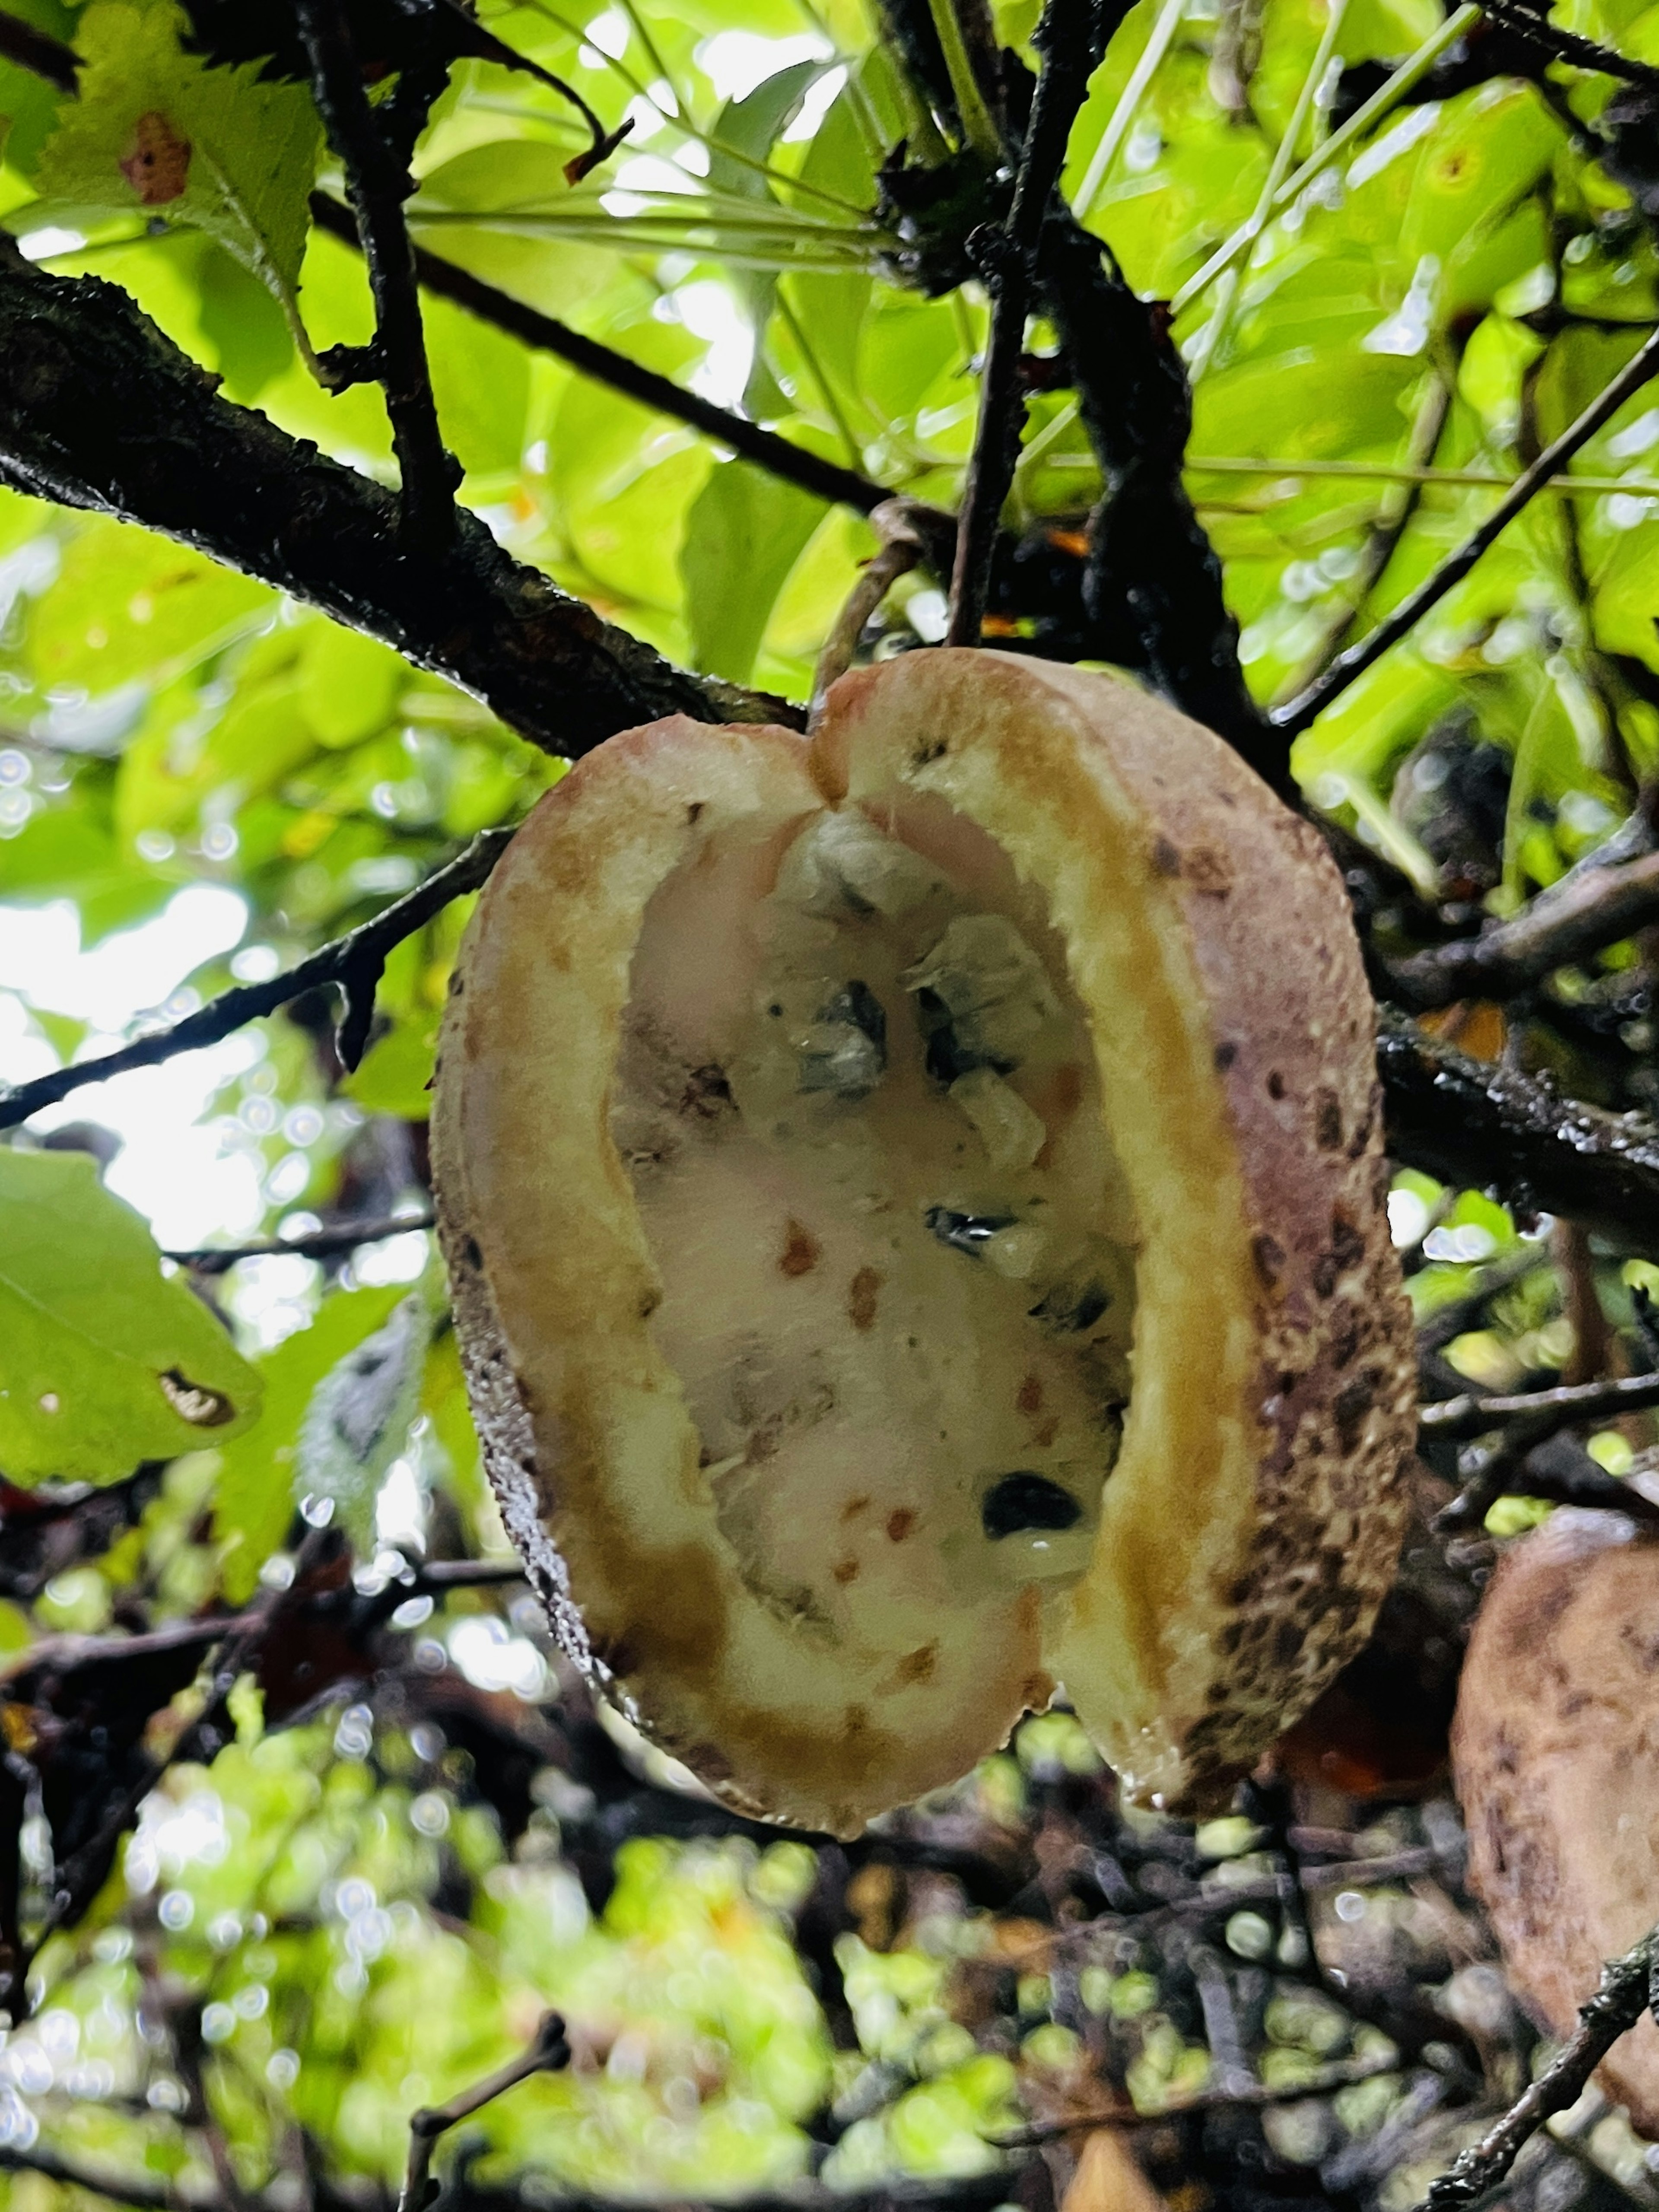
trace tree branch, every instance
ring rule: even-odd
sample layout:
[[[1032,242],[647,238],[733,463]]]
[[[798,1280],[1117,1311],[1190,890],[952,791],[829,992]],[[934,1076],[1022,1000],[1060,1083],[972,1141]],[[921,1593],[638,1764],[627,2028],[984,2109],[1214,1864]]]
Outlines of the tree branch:
[[[70,96],[77,95],[79,58],[71,47],[8,11],[0,10],[0,57],[40,77]]]
[[[1559,1441],[1552,1441],[1553,1424],[1544,1423],[1540,1432],[1519,1425],[1486,1449],[1460,1455],[1459,1474],[1465,1487],[1431,1519],[1431,1527],[1435,1534],[1444,1535],[1481,1528],[1496,1501],[1503,1496],[1517,1496],[1585,1509],[1616,1511],[1649,1528],[1659,1526],[1659,1504],[1632,1484],[1608,1474],[1574,1440],[1571,1453],[1563,1453]]]
[[[1622,865],[1584,870],[1541,894],[1512,920],[1490,927],[1475,937],[1455,939],[1385,967],[1389,996],[1415,1011],[1443,1007],[1467,996],[1505,1000],[1538,983],[1555,969],[1583,959],[1659,919],[1659,854],[1650,854]]]
[[[1481,1063],[1431,1037],[1396,1009],[1380,1008],[1378,1057],[1392,1157],[1446,1181],[1499,1190],[1516,1206],[1565,1216],[1605,1234],[1624,1250],[1659,1254],[1659,1128],[1560,1096],[1547,1080],[1501,1064]]]
[[[1469,1394],[1426,1405],[1419,1411],[1419,1434],[1431,1438],[1455,1440],[1470,1439],[1510,1423],[1522,1423],[1536,1438],[1577,1422],[1606,1421],[1659,1406],[1659,1374],[1648,1374],[1562,1386],[1537,1392],[1486,1395]]]
[[[164,1251],[163,1257],[204,1275],[221,1275],[242,1261],[257,1257],[293,1255],[319,1260],[354,1250],[365,1244],[433,1227],[434,1217],[428,1210],[408,1216],[386,1217],[286,1237],[268,1238],[235,1247],[212,1247]],[[3,1110],[4,1097],[0,1094],[0,1110]]]
[[[148,2175],[122,2176],[72,2160],[40,2144],[27,2151],[0,2145],[0,2172],[15,2174],[34,2173],[53,2182],[87,2191],[118,2204],[137,2208],[137,2212],[228,2212],[222,2199],[210,2192],[188,2191],[170,2182]]]
[[[428,2178],[432,2156],[438,2137],[514,2087],[540,2072],[561,2070],[568,2063],[571,2051],[565,2039],[563,2018],[550,2010],[543,2016],[532,2041],[520,2057],[441,2106],[421,2108],[411,2116],[407,2166],[397,2212],[422,2212],[438,2188]]]
[[[341,1024],[342,1059],[347,1060],[348,1028],[365,1037],[373,1010],[374,993],[389,951],[411,935],[455,898],[481,886],[514,834],[510,829],[481,832],[461,854],[370,920],[266,982],[236,986],[167,1028],[159,1029],[110,1054],[52,1072],[0,1094],[0,1129],[12,1127],[81,1087],[217,1042],[249,1021],[262,1017],[310,990],[331,986],[340,989],[346,1006]]]
[[[1009,213],[1002,231],[976,234],[984,241],[978,258],[994,301],[989,343],[982,371],[975,441],[963,487],[951,580],[948,644],[969,647],[979,643],[1002,513],[1017,462],[1026,412],[1019,374],[1027,319],[1033,296],[1038,247],[1065,156],[1073,121],[1086,94],[1091,61],[1091,10],[1086,0],[1048,0],[1034,41],[1042,58]]]
[[[1431,2184],[1420,2212],[1459,2212],[1503,2180],[1528,2140],[1551,2117],[1571,2107],[1581,2095],[1595,2069],[1615,2042],[1638,2022],[1647,2008],[1656,1954],[1656,1936],[1652,1933],[1624,1955],[1603,1966],[1599,1990],[1580,2008],[1578,2030],[1482,2140],[1462,2153],[1448,2172]]]
[[[423,289],[633,399],[686,423],[780,477],[816,495],[867,514],[893,492],[856,471],[811,453],[728,409],[712,402],[488,283],[458,264],[417,245],[413,249],[416,273]],[[356,226],[349,210],[319,191],[311,197],[311,213],[316,226],[346,244],[358,246]],[[933,510],[946,544],[954,525],[943,511]]]
[[[1003,2149],[1032,2148],[1065,2139],[1079,2132],[1097,2128],[1145,2126],[1152,2120],[1171,2118],[1191,2112],[1266,2108],[1331,2094],[1334,2091],[1400,2069],[1401,2061],[1397,2055],[1335,2062],[1316,2069],[1311,2077],[1278,2087],[1249,2081],[1232,2087],[1202,2090],[1177,2098],[1153,2112],[1143,2112],[1131,2102],[1003,2131],[988,2139]]]
[[[1104,259],[1102,244],[1073,221],[1050,222],[1045,231],[1039,278],[1042,297],[1060,335],[1083,416],[1104,479],[1105,494],[1091,525],[1086,599],[1100,656],[1142,672],[1177,706],[1223,736],[1276,788],[1286,787],[1288,750],[1253,704],[1237,658],[1237,626],[1224,603],[1220,565],[1194,512],[1181,475],[1191,420],[1191,396],[1162,304],[1140,301]]]
[[[1659,330],[1656,330],[1581,416],[1516,478],[1504,499],[1454,553],[1367,636],[1340,656],[1296,698],[1272,712],[1268,720],[1288,740],[1303,730],[1419,623],[1472,569],[1486,550],[1531,500],[1606,423],[1627,398],[1659,372]]]
[[[308,59],[313,91],[331,148],[342,161],[375,308],[376,331],[367,359],[384,392],[401,476],[400,537],[410,548],[441,552],[453,539],[457,524],[453,496],[459,472],[443,445],[431,383],[412,252],[402,207],[414,184],[386,138],[368,101],[356,45],[342,0],[295,0],[296,24]]]
[[[1578,68],[1599,71],[1652,91],[1659,91],[1659,70],[1620,55],[1589,39],[1548,21],[1522,0],[1482,0],[1483,11],[1491,20],[1558,61]]]
[[[0,234],[0,481],[25,493],[143,524],[310,603],[469,690],[526,737],[550,751],[574,757],[622,727],[679,711],[700,720],[800,720],[784,702],[681,671],[501,550],[483,521],[464,512],[447,551],[419,558],[396,543],[396,496],[277,429],[261,415],[217,398],[213,380],[169,343],[122,290],[98,278],[55,278],[33,267]]]

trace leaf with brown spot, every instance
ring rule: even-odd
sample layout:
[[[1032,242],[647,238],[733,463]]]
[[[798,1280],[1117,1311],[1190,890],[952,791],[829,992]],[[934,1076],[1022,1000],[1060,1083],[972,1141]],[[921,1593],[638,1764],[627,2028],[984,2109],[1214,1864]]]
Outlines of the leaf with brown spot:
[[[165,114],[151,109],[137,118],[129,150],[118,165],[142,205],[153,208],[177,200],[185,191],[192,149],[189,140],[174,131]]]
[[[250,1422],[260,1400],[260,1382],[212,1312],[177,1278],[163,1277],[160,1255],[142,1218],[103,1188],[89,1154],[0,1149],[0,1460],[12,1482],[26,1487],[47,1479],[107,1482],[125,1475],[143,1459],[164,1460],[237,1433]]]

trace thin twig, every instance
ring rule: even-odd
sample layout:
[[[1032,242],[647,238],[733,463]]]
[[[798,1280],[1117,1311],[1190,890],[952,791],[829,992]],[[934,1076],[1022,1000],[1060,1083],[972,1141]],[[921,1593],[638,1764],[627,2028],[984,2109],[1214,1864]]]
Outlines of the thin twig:
[[[1506,1434],[1486,1449],[1461,1455],[1460,1473],[1465,1486],[1431,1521],[1432,1532],[1442,1536],[1481,1527],[1499,1497],[1515,1496],[1581,1508],[1615,1511],[1647,1527],[1659,1526],[1659,1504],[1632,1483],[1611,1475],[1582,1451],[1566,1463],[1546,1463],[1551,1455],[1537,1447],[1548,1440],[1525,1431]]]
[[[1435,1310],[1416,1332],[1419,1354],[1431,1354],[1442,1351],[1457,1337],[1480,1326],[1492,1301],[1548,1261],[1547,1253],[1537,1244],[1524,1244],[1515,1250],[1495,1258],[1483,1268],[1473,1287]]]
[[[450,544],[456,529],[453,495],[459,474],[442,442],[430,380],[412,250],[402,206],[413,190],[412,180],[389,146],[368,101],[355,42],[342,0],[295,0],[295,18],[310,64],[313,89],[332,148],[343,164],[376,311],[371,370],[382,386],[401,477],[400,536],[410,545],[438,551]]]
[[[1420,1436],[1454,1441],[1474,1437],[1510,1423],[1523,1423],[1537,1437],[1576,1422],[1607,1421],[1626,1413],[1649,1410],[1659,1405],[1659,1374],[1648,1374],[1566,1386],[1530,1393],[1481,1396],[1468,1395],[1422,1407],[1418,1418]]]
[[[177,1023],[155,1030],[110,1054],[51,1073],[0,1094],[0,1129],[14,1127],[82,1087],[217,1042],[246,1023],[272,1012],[307,991],[331,985],[340,988],[346,1002],[341,1045],[349,1047],[349,1027],[366,1038],[374,990],[388,953],[457,897],[480,887],[514,834],[509,828],[480,832],[462,854],[377,915],[267,982],[234,987]]]
[[[0,2148],[0,2172],[38,2174],[48,2180],[98,2195],[112,2203],[137,2208],[138,2212],[224,2212],[224,2200],[214,2192],[189,2191],[150,2174],[119,2175],[75,2161],[41,2144],[25,2151],[8,2144]]]
[[[1604,426],[1622,404],[1659,371],[1659,329],[1651,332],[1626,365],[1573,423],[1524,471],[1487,518],[1402,604],[1293,700],[1271,713],[1270,722],[1288,738],[1299,732],[1417,624],[1472,569],[1486,550],[1550,479]]]
[[[80,59],[71,46],[8,11],[0,11],[0,58],[34,74],[71,97],[77,94]]]
[[[1414,1010],[1439,1008],[1467,996],[1503,1000],[1515,996],[1560,968],[1583,960],[1659,919],[1659,854],[1650,854],[1622,865],[1590,871],[1537,898],[1512,920],[1489,927],[1475,937],[1451,940],[1385,967],[1389,994]]]
[[[311,1259],[331,1257],[368,1243],[433,1227],[434,1216],[428,1209],[411,1215],[386,1217],[294,1236],[265,1239],[234,1247],[213,1247],[165,1251],[162,1256],[199,1274],[220,1275],[246,1259],[289,1255]]]
[[[1519,0],[1480,0],[1485,13],[1494,22],[1562,63],[1608,75],[1652,91],[1659,90],[1659,70],[1625,57],[1587,38],[1548,21]]]
[[[780,478],[824,499],[867,513],[893,495],[890,489],[805,449],[625,356],[489,284],[458,264],[418,245],[414,249],[416,271],[422,287],[623,394],[696,429]],[[339,202],[319,191],[312,196],[311,212],[317,227],[354,247],[359,244],[354,217]],[[929,510],[937,516],[937,530],[949,533],[951,521],[939,510]]]
[[[219,1649],[200,1711],[167,1750],[144,1757],[125,1790],[105,1815],[95,1832],[57,1869],[57,1884],[42,1919],[20,1955],[1,1996],[15,2019],[23,2016],[27,2008],[27,1979],[32,1966],[52,1936],[78,1916],[105,1875],[115,1843],[137,1818],[143,1802],[173,1764],[187,1762],[199,1753],[210,1759],[220,1747],[217,1733],[226,1718],[228,1698],[240,1676],[252,1669],[280,1609],[290,1601],[290,1590],[303,1580],[324,1540],[324,1531],[310,1529],[296,1556],[294,1585],[264,1590],[242,1613],[233,1617]]]
[[[1000,2132],[987,2139],[1005,2149],[1034,2148],[1093,2128],[1144,2125],[1151,2120],[1196,2112],[1276,2106],[1328,2094],[1346,2087],[1400,2070],[1398,2054],[1334,2063],[1317,2069],[1312,2076],[1279,2087],[1249,2081],[1176,2098],[1151,2112],[1144,2112],[1130,2102]]]
[[[1449,2171],[1431,2185],[1420,2212],[1460,2212],[1504,2179],[1527,2141],[1547,2119],[1575,2104],[1613,2043],[1637,2024],[1647,2007],[1656,1956],[1656,1936],[1650,1933],[1624,1956],[1604,1966],[1598,1991],[1579,2008],[1579,2027],[1537,2078],[1481,2140],[1462,2153]]]
[[[437,2189],[428,2175],[436,2140],[443,2134],[516,2085],[538,2073],[562,2069],[571,2057],[562,2015],[551,2010],[543,2016],[532,2041],[520,2057],[441,2106],[419,2109],[410,2118],[407,2167],[397,2212],[422,2212]]]
[[[1020,373],[1026,323],[1033,296],[1038,245],[1064,161],[1073,121],[1086,94],[1091,59],[1091,11],[1086,0],[1047,0],[1035,40],[1042,60],[1008,216],[1001,233],[988,232],[979,261],[994,301],[989,343],[981,377],[978,423],[959,514],[946,643],[972,647],[979,642],[1001,514],[1013,477],[1026,413]]]
[[[830,687],[850,666],[864,631],[895,581],[924,558],[926,544],[911,511],[911,502],[896,499],[885,501],[871,512],[870,520],[880,540],[878,551],[865,564],[824,644],[816,665],[809,728],[817,724]]]
[[[1232,1881],[1207,1881],[1187,1895],[1148,1905],[1138,1911],[1109,1911],[1058,1932],[1051,1940],[1054,1949],[1067,1949],[1129,1930],[1139,1936],[1176,1925],[1231,1917],[1236,1911],[1262,1905],[1285,1905],[1285,1875],[1272,1874]],[[1370,1887],[1444,1871],[1447,1854],[1431,1846],[1415,1846],[1384,1856],[1296,1868],[1293,1878],[1298,1889],[1310,1893]]]

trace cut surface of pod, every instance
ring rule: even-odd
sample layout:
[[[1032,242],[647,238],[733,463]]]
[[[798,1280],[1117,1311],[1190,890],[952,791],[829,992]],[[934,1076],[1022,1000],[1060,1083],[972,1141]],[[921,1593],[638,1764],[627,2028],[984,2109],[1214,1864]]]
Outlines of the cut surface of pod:
[[[815,735],[673,720],[611,739],[543,799],[487,885],[455,975],[441,1047],[433,1135],[440,1217],[475,1413],[505,1516],[567,1648],[608,1695],[733,1805],[841,1833],[963,1772],[1060,1685],[1131,1791],[1170,1806],[1198,1801],[1245,1770],[1360,1644],[1395,1565],[1414,1407],[1410,1334],[1387,1224],[1370,1001],[1340,879],[1320,841],[1208,732],[1116,680],[985,652],[921,651],[842,679]]]

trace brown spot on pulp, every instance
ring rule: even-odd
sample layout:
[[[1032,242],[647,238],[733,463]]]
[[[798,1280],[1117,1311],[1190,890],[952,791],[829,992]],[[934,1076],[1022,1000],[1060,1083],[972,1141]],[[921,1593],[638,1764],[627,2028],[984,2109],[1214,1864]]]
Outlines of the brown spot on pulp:
[[[1160,836],[1154,842],[1152,853],[1152,865],[1156,874],[1166,878],[1176,878],[1181,873],[1182,860],[1179,851],[1168,838]]]
[[[914,1530],[918,1516],[914,1510],[902,1507],[890,1514],[885,1524],[887,1536],[895,1544],[903,1541]]]
[[[831,1570],[832,1578],[838,1585],[845,1586],[856,1579],[860,1571],[859,1560],[849,1557],[836,1564]]]
[[[191,155],[191,143],[175,132],[164,114],[150,110],[137,118],[129,151],[118,166],[143,206],[161,206],[176,200],[185,191]]]
[[[879,1291],[884,1279],[878,1270],[865,1266],[855,1273],[848,1288],[848,1313],[854,1328],[866,1333],[872,1327],[877,1316]]]
[[[1321,1150],[1335,1151],[1342,1147],[1343,1128],[1340,1104],[1335,1092],[1328,1088],[1322,1088],[1317,1095],[1315,1116],[1316,1141]]]
[[[843,1523],[849,1522],[869,1507],[871,1500],[867,1494],[860,1494],[846,1502],[842,1510],[841,1517]]]
[[[910,1651],[899,1661],[895,1671],[898,1682],[904,1685],[922,1683],[931,1680],[936,1669],[939,1645],[935,1641]]]
[[[1035,1374],[1028,1374],[1022,1381],[1016,1400],[1018,1410],[1027,1415],[1034,1415],[1040,1410],[1042,1398],[1042,1384],[1040,1377]]]
[[[822,1255],[820,1244],[800,1223],[792,1218],[786,1224],[784,1249],[778,1263],[780,1270],[787,1278],[799,1278],[811,1272]]]

